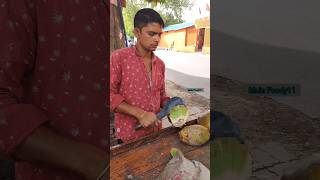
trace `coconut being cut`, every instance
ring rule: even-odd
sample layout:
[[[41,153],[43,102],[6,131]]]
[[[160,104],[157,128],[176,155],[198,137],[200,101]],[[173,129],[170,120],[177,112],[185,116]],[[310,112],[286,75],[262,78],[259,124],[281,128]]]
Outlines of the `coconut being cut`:
[[[188,117],[188,110],[185,104],[184,100],[179,97],[171,97],[165,105],[161,110],[160,112],[156,114],[158,120],[162,120],[166,115],[168,118],[170,123],[174,125],[174,127],[179,127],[183,126],[186,122]],[[136,131],[141,129],[144,127],[140,124],[138,124],[135,128]]]
[[[188,114],[189,116],[188,108],[184,105],[178,105],[174,107],[169,111],[168,118],[171,124],[175,127],[181,127],[187,122]]]

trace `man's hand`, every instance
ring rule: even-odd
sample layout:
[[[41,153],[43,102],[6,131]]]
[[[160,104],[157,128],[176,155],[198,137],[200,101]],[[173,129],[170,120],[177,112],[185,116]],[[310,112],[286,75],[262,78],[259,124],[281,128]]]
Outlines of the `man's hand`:
[[[151,127],[152,124],[157,125],[159,124],[157,123],[161,123],[157,118],[156,114],[152,112],[145,111],[142,109],[138,107],[127,104],[129,103],[123,102],[114,110],[117,111],[115,112],[122,113],[133,116],[134,117],[138,120],[143,127]]]
[[[158,124],[158,120],[155,113],[151,112],[147,112],[145,111],[139,116],[138,120],[143,127],[148,127],[154,124],[156,125]]]
[[[34,131],[18,148],[14,154],[14,157],[19,160],[22,160],[37,163],[45,163],[49,164],[54,165],[59,168],[64,168],[76,172],[84,177],[88,180],[95,180],[98,176],[101,171],[105,168],[105,163],[108,159],[108,155],[106,150],[104,151],[94,146],[88,144],[77,142],[71,139],[62,136],[58,134],[52,130],[44,126],[41,126]]]

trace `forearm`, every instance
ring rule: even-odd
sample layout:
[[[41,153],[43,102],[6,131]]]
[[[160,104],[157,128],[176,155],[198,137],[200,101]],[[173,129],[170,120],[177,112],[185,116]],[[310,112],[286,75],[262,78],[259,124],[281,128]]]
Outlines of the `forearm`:
[[[55,166],[73,171],[78,173],[82,175],[88,179],[95,179],[101,171],[102,171],[107,160],[107,153],[104,151],[93,146],[86,144],[77,142],[59,135],[50,129],[44,126],[38,128],[29,136],[26,139],[18,148],[14,154],[15,159],[23,160],[31,162],[37,162],[50,164]]]
[[[132,116],[138,119],[143,115],[144,111],[144,110],[140,108],[129,104],[123,101],[115,110],[116,112],[120,113],[124,113]]]

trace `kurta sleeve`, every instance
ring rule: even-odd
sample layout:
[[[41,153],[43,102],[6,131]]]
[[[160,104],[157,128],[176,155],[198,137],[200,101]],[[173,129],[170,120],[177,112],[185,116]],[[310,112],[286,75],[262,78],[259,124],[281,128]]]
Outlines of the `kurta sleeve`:
[[[122,74],[120,60],[119,56],[117,52],[115,52],[111,54],[110,61],[110,110],[113,111],[117,108],[117,106],[123,102],[125,100],[123,96],[119,94],[120,88],[121,78]]]
[[[39,126],[48,120],[44,112],[31,104],[27,104],[23,102],[23,96],[24,88],[23,84],[27,82],[30,77],[35,59],[36,41],[35,31],[36,33],[35,15],[29,1],[11,0],[0,0],[1,7],[0,14],[0,34],[1,38],[0,45],[0,152],[10,156],[19,144],[26,138]]]

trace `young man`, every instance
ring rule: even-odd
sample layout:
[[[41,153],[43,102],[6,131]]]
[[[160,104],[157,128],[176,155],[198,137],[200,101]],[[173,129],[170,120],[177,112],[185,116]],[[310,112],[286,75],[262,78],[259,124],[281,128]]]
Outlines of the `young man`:
[[[134,18],[134,33],[137,39],[136,45],[131,48],[125,48],[116,51],[111,54],[110,67],[110,110],[115,112],[115,123],[116,137],[124,142],[152,133],[161,129],[161,122],[156,118],[156,113],[160,111],[160,107],[164,105],[170,98],[166,96],[164,78],[165,66],[162,60],[160,59],[152,52],[156,50],[159,43],[164,23],[162,19],[158,13],[152,9],[146,8],[138,11]],[[144,127],[140,130],[135,130],[135,126],[140,124]]]

